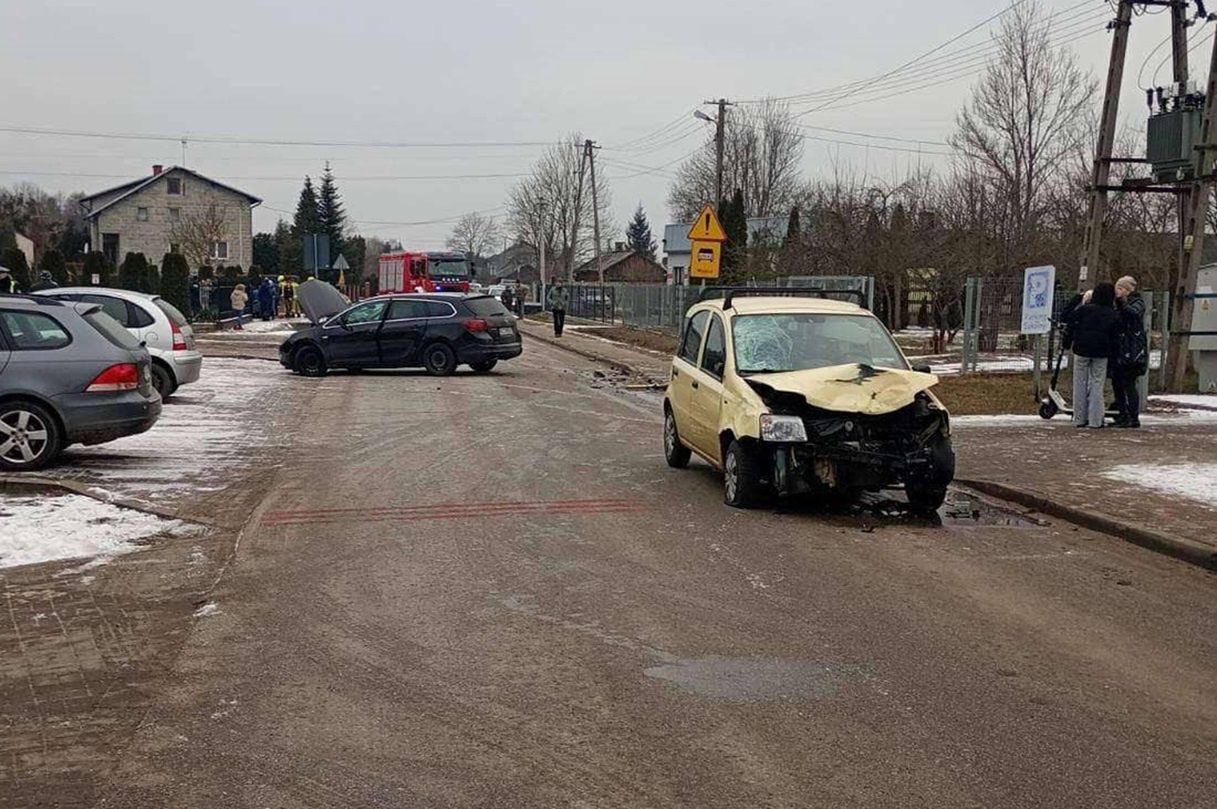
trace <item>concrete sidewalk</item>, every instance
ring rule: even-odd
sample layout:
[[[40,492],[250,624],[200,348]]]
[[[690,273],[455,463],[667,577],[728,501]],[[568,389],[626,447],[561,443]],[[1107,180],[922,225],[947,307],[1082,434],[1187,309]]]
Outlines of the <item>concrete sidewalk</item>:
[[[959,480],[994,484],[989,491],[1038,509],[1053,508],[1057,515],[1150,547],[1212,567],[1217,557],[1217,468],[1217,412],[1195,407],[1150,411],[1141,430],[1078,431],[1063,417],[1049,422],[1034,416],[965,416],[954,419]],[[661,385],[667,381],[668,357],[569,329],[557,340],[548,323],[521,321],[521,330],[528,336],[631,372]]]

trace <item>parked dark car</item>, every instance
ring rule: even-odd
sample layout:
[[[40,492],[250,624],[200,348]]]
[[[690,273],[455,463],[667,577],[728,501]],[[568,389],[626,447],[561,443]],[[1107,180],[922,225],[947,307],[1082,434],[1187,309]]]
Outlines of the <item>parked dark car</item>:
[[[49,464],[67,445],[102,443],[148,430],[161,415],[162,399],[152,386],[150,355],[128,330],[104,312],[100,305],[89,303],[64,303],[43,297],[0,295],[0,471],[34,470]]]
[[[453,293],[418,293],[381,296],[351,305],[332,285],[311,280],[300,287],[300,305],[314,326],[291,335],[279,348],[280,363],[304,376],[322,376],[331,368],[355,369],[420,367],[437,376],[450,375],[463,363],[480,373],[489,372],[499,361],[518,357],[523,351],[515,319],[498,300],[488,295]]]

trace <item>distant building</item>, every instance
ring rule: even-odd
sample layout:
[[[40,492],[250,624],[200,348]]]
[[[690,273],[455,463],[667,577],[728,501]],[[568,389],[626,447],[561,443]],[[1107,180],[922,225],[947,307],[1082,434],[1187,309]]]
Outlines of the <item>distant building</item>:
[[[663,248],[665,255],[664,264],[667,268],[670,282],[679,285],[687,283],[687,273],[691,257],[691,244],[687,237],[693,223],[666,224],[664,231]],[[763,238],[768,238],[780,240],[784,238],[788,227],[789,216],[781,216],[748,218],[747,223],[749,245]]]
[[[539,279],[539,274],[535,266],[536,250],[530,245],[518,243],[500,253],[477,262],[476,267],[476,280],[483,285],[492,285],[509,281],[535,285]]]
[[[262,202],[259,198],[184,168],[154,165],[151,175],[84,197],[81,202],[85,210],[91,248],[103,252],[117,266],[128,252],[143,252],[150,261],[158,262],[165,253],[181,250],[174,232],[201,216],[211,215],[213,205],[218,221],[218,236],[209,247],[210,261],[216,265],[249,267],[252,263],[252,209]]]
[[[593,283],[600,281],[600,269],[603,269],[603,278],[604,282],[649,283],[665,284],[667,277],[667,272],[663,266],[643,253],[627,249],[624,243],[619,242],[611,252],[601,253],[599,266],[594,258],[576,267],[573,278],[578,282]]]

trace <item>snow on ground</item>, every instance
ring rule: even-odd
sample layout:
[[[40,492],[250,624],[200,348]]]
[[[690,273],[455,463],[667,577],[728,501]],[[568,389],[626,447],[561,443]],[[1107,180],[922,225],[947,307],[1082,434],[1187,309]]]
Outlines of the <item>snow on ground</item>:
[[[1169,465],[1124,465],[1115,467],[1104,472],[1103,477],[1168,494],[1183,497],[1217,509],[1217,464],[1192,463]]]
[[[951,416],[951,427],[961,427],[1034,428],[1038,426],[1046,428],[1072,428],[1071,417],[1065,414],[1059,414],[1047,421],[1036,415],[1007,414],[995,415],[971,415]],[[1140,419],[1143,427],[1158,427],[1187,426],[1199,423],[1206,424],[1212,423],[1217,424],[1217,409],[1211,410],[1188,410],[1175,413],[1156,413],[1143,414]]]
[[[0,569],[58,560],[84,558],[103,560],[138,549],[138,541],[154,536],[195,530],[182,523],[100,502],[91,498],[77,495],[38,494],[26,496],[0,496]]]
[[[1030,354],[987,354],[981,355],[976,365],[979,372],[998,373],[1031,373],[1034,368],[1034,356]],[[913,364],[928,362],[933,373],[943,376],[960,375],[963,361],[957,356],[922,355],[908,357]],[[1160,368],[1160,352],[1156,350],[1151,353],[1150,365],[1152,369]],[[1044,360],[1041,369],[1046,374],[1051,374],[1055,364],[1055,358]],[[1070,357],[1066,355],[1062,360],[1061,369],[1068,369]]]
[[[279,319],[270,321],[254,320],[245,322],[243,330],[238,331],[231,328],[231,324],[226,324],[223,329],[198,333],[197,339],[205,342],[213,340],[237,340],[267,342],[279,342],[295,331],[308,326],[309,321],[302,319]]]
[[[1159,403],[1182,407],[1190,407],[1217,410],[1217,394],[1177,395],[1155,395],[1150,397],[1151,403]]]
[[[297,425],[276,427],[275,418],[282,396],[293,391],[293,380],[276,364],[265,361],[206,357],[199,382],[184,386],[165,404],[160,420],[147,432],[98,446],[70,448],[51,473],[96,485],[106,490],[157,501],[220,489],[232,482],[234,471],[256,464],[265,449],[288,444],[287,432]]]

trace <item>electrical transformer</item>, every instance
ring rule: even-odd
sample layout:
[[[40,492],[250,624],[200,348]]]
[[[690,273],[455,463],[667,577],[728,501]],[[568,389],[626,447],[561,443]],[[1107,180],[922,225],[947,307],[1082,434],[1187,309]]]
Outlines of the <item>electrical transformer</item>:
[[[1152,176],[1155,183],[1172,183],[1194,179],[1198,155],[1195,146],[1200,142],[1203,110],[1193,106],[1182,106],[1175,109],[1152,115],[1148,121],[1147,157],[1152,165]]]

